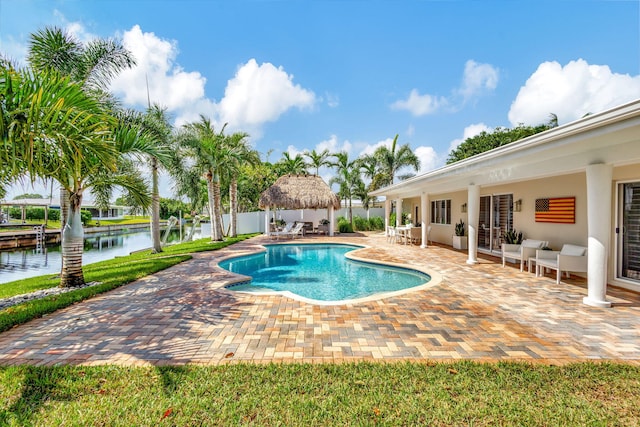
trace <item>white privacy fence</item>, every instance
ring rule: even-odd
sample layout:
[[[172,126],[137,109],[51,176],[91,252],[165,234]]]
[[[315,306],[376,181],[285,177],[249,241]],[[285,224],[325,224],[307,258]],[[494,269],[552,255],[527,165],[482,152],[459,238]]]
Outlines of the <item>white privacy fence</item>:
[[[312,222],[316,227],[321,219],[329,219],[329,214],[327,209],[313,209],[283,210],[276,209],[269,212],[270,217],[278,220],[282,219],[286,222],[292,222],[297,221]],[[256,211],[258,212],[239,213],[237,220],[237,230],[238,234],[261,233],[265,232],[265,211]],[[358,216],[362,218],[375,217],[384,217],[384,208],[371,208],[368,213],[364,208],[358,207],[352,208],[353,217]],[[348,208],[341,208],[335,211],[335,219],[341,216],[348,217]],[[230,224],[230,214],[223,214],[223,221],[225,233]]]

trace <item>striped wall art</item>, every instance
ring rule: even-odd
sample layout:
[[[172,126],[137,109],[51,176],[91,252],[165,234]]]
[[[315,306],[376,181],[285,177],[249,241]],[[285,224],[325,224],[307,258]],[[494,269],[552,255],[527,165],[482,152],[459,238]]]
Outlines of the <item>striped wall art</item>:
[[[546,198],[536,199],[535,208],[535,222],[558,223],[575,223],[575,197],[564,197],[562,198]]]

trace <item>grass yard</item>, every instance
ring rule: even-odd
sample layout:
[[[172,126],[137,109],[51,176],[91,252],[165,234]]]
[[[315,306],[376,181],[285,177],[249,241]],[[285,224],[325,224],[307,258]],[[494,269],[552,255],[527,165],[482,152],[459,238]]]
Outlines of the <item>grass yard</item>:
[[[469,362],[447,363],[362,363],[349,364],[273,364],[265,365],[233,364],[214,367],[191,366],[154,368],[96,367],[34,367],[24,366],[0,368],[0,424],[10,426],[97,425],[120,426],[162,426],[264,425],[305,426],[321,425],[520,426],[631,426],[640,424],[640,368],[627,365],[583,363],[563,366],[548,366],[519,363],[482,364]]]

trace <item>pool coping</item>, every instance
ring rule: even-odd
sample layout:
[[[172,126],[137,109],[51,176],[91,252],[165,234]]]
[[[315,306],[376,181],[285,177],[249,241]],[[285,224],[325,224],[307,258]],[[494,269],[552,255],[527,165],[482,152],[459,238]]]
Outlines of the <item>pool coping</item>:
[[[395,291],[381,292],[363,297],[334,301],[323,301],[304,297],[289,291],[235,291],[231,288],[235,285],[251,281],[252,277],[232,272],[221,267],[218,263],[231,259],[266,252],[267,248],[264,244],[259,244],[257,250],[250,253],[234,254],[222,257],[215,261],[214,267],[234,276],[221,284],[219,290],[231,293],[240,293],[246,295],[266,296],[277,295],[313,305],[322,306],[331,306],[352,305],[375,301],[424,290],[440,285],[444,277],[436,271],[413,265],[375,260],[357,255],[357,252],[372,248],[372,246],[363,244],[329,243],[302,242],[298,243],[283,242],[281,243],[269,243],[268,246],[285,245],[328,245],[357,246],[359,247],[344,254],[345,258],[359,262],[394,267],[414,271],[428,275],[431,279],[423,284],[400,290]]]

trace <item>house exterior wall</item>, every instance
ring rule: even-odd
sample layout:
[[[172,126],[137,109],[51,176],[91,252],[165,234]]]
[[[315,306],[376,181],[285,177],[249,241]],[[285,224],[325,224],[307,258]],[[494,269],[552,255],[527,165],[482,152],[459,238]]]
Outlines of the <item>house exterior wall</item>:
[[[583,246],[587,246],[588,229],[587,218],[587,194],[585,173],[575,173],[577,174],[565,175],[504,185],[481,188],[481,195],[513,193],[513,201],[522,200],[521,211],[513,213],[513,222],[515,230],[523,232],[524,238],[529,238],[548,241],[551,248],[559,251],[564,243],[569,243]],[[556,197],[575,197],[575,224],[543,223],[535,221],[535,200],[541,198],[553,198]]]
[[[481,196],[512,194],[514,202],[518,200],[522,201],[520,212],[513,212],[513,225],[515,230],[522,231],[525,238],[548,241],[551,248],[559,251],[564,244],[573,244],[588,247],[587,188],[585,172],[574,173],[500,185],[482,186],[479,191]],[[608,281],[612,284],[635,290],[640,290],[640,285],[631,281],[616,279],[617,271],[616,249],[618,244],[615,229],[619,226],[618,213],[617,187],[619,183],[640,181],[640,164],[617,166],[613,170],[612,191],[614,195],[610,207],[612,228],[610,236],[610,255],[608,259]],[[468,203],[467,190],[447,193],[429,194],[429,200],[451,199],[451,224],[438,224],[430,222],[430,204],[428,204],[426,215],[432,228],[430,236],[434,242],[451,245],[455,223],[461,219],[468,225],[468,213],[462,212],[464,203]],[[535,221],[535,200],[541,198],[553,198],[556,197],[576,197],[575,224],[543,223]],[[420,211],[420,197],[403,198],[403,212],[415,214],[415,207],[418,206],[420,218],[425,214]]]

